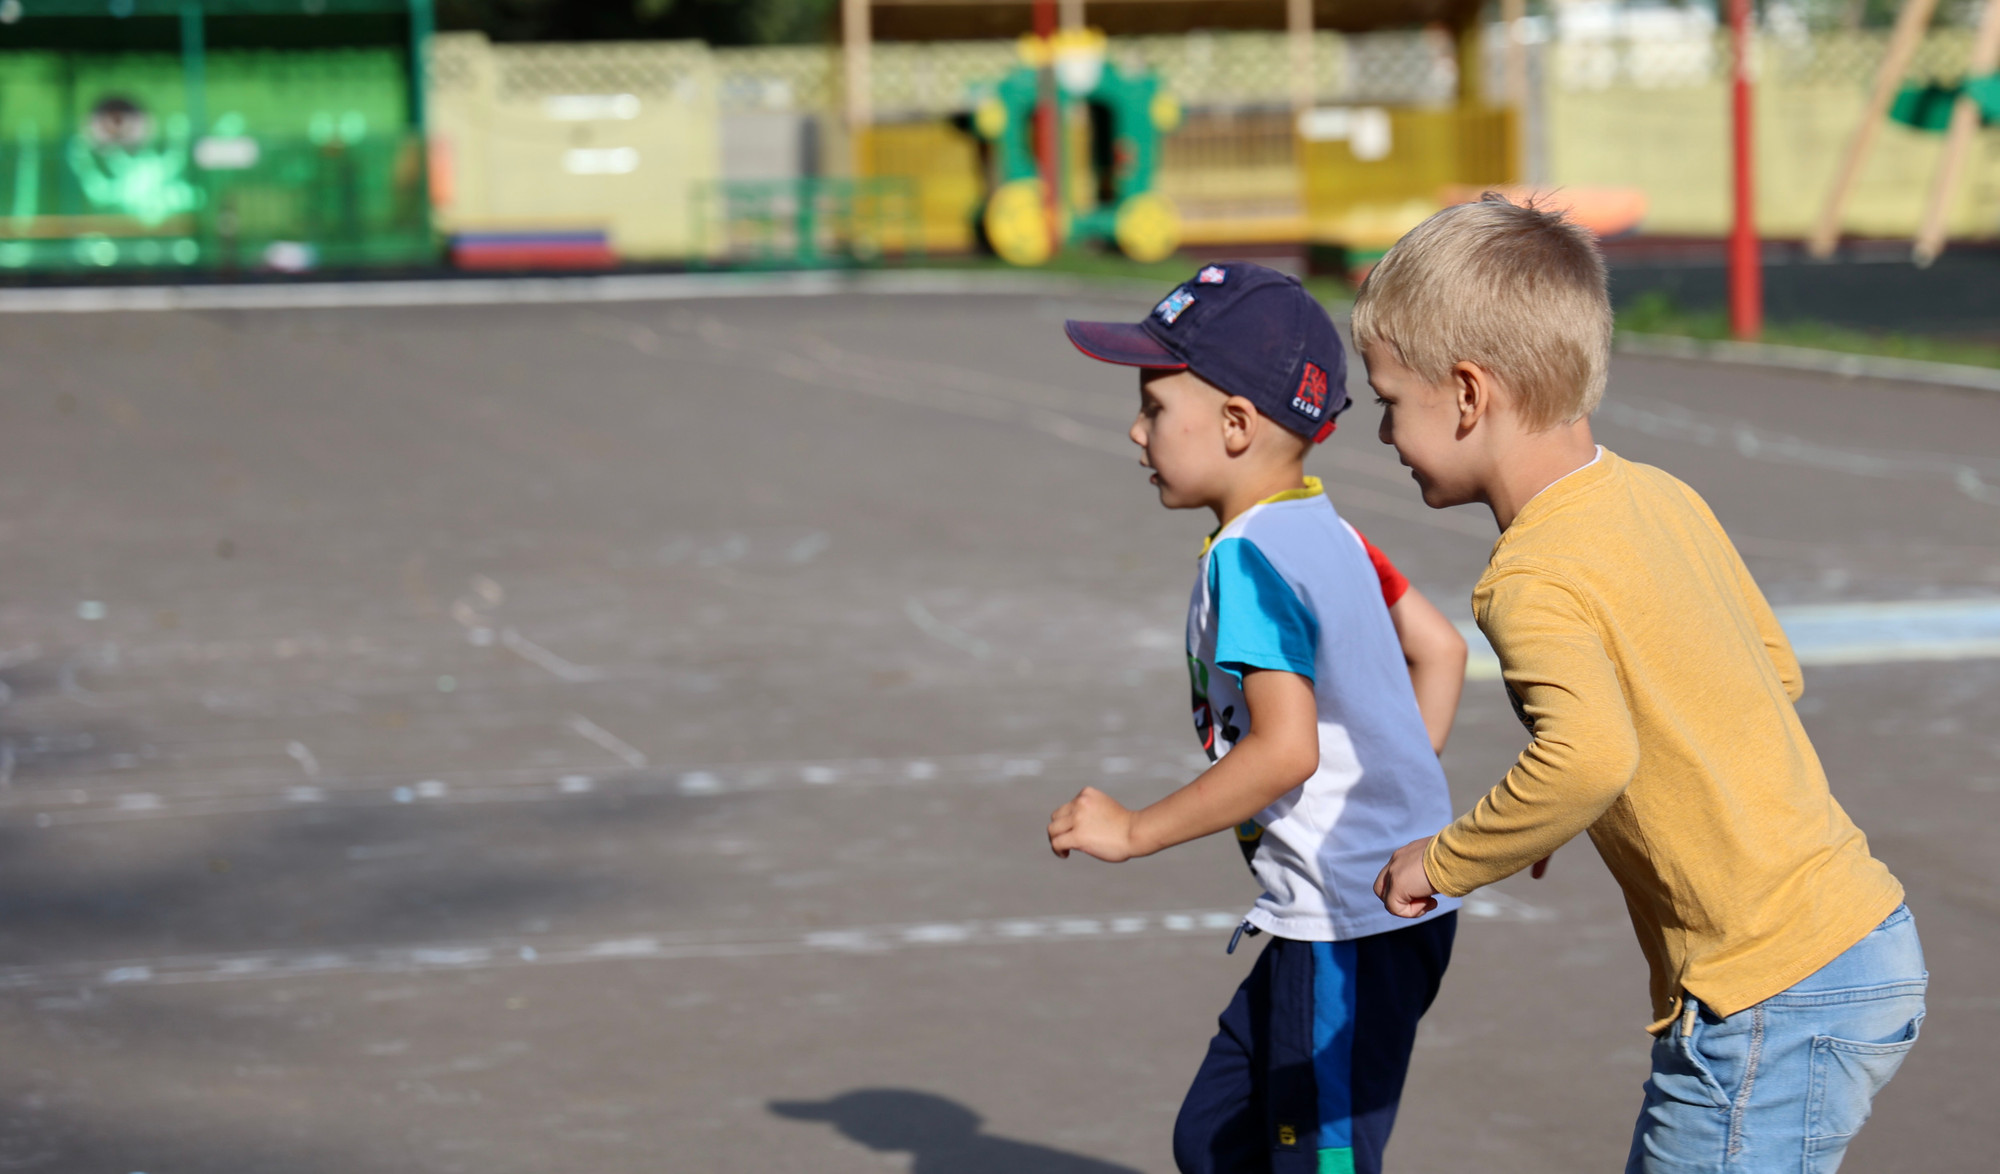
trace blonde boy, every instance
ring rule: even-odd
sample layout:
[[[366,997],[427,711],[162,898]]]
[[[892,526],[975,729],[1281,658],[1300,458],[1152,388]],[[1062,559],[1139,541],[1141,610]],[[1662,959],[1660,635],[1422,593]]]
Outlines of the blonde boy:
[[[1354,336],[1383,409],[1379,439],[1394,446],[1432,508],[1477,502],[1489,505],[1502,534],[1473,596],[1474,616],[1499,656],[1509,697],[1534,739],[1499,785],[1444,831],[1396,850],[1375,885],[1390,912],[1419,917],[1441,895],[1461,896],[1537,862],[1584,830],[1621,886],[1651,974],[1653,1066],[1629,1154],[1627,1172],[1831,1172],[1917,1036],[1928,976],[1902,889],[1834,798],[1793,705],[1803,689],[1798,662],[1757,586],[1703,499],[1664,471],[1623,460],[1593,442],[1589,417],[1604,392],[1611,327],[1604,268],[1590,236],[1558,215],[1490,196],[1437,214],[1397,243],[1363,285],[1354,314]]]

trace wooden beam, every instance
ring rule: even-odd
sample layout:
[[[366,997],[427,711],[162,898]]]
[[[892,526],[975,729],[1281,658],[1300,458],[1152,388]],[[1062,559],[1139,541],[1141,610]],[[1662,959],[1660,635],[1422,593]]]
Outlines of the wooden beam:
[[[1832,256],[1852,192],[1872,150],[1875,139],[1935,12],[1937,0],[1905,0],[1884,56],[1877,71],[1869,101],[1849,143],[1808,245],[1813,256],[1823,259]]]
[[[1515,157],[1508,161],[1515,182],[1533,181],[1530,151],[1532,108],[1526,41],[1527,0],[1501,0],[1501,13],[1504,38],[1504,84],[1506,105],[1513,110]]]
[[[1316,89],[1314,73],[1313,32],[1314,24],[1313,0],[1286,0],[1286,27],[1290,58],[1292,107],[1296,113],[1310,109],[1316,101]]]
[[[1505,31],[1504,76],[1507,103],[1524,114],[1530,99],[1526,43],[1524,39],[1526,32],[1527,8],[1526,0],[1502,0],[1501,7],[1502,24]]]
[[[1913,252],[1913,259],[1919,267],[1928,267],[1944,249],[1949,213],[1962,171],[1981,120],[1978,102],[1966,93],[1955,104],[1940,165],[1935,176],[1928,206]],[[2000,64],[2000,0],[1987,0],[1967,68],[1967,79],[1993,73]]]
[[[842,38],[845,118],[850,158],[850,174],[859,175],[863,171],[862,142],[872,121],[871,80],[871,0],[842,0]]]
[[[1483,85],[1482,24],[1477,18],[1468,21],[1454,30],[1458,79],[1458,102],[1461,107],[1469,109],[1484,105]]]

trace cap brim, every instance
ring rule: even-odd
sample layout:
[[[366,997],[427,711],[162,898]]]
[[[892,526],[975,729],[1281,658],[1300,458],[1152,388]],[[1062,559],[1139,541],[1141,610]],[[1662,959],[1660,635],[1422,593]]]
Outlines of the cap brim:
[[[1138,324],[1066,320],[1065,333],[1072,343],[1085,355],[1104,362],[1127,366],[1169,369],[1185,369],[1187,365]]]

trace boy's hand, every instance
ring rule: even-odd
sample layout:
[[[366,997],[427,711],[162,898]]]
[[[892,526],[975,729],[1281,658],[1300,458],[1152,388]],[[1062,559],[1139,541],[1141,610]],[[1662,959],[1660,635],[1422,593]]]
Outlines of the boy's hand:
[[[1424,859],[1433,837],[1428,837],[1407,844],[1396,850],[1380,872],[1373,889],[1390,913],[1409,919],[1419,917],[1437,908],[1436,890],[1425,871]]]
[[[1058,857],[1067,858],[1073,849],[1108,862],[1123,862],[1136,854],[1132,842],[1133,813],[1109,796],[1093,787],[1086,786],[1076,798],[1054,811],[1048,829],[1050,846]]]

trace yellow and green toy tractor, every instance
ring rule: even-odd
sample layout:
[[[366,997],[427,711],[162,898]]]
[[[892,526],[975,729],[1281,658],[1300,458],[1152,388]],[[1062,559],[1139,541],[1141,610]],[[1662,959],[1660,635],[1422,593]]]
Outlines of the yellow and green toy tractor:
[[[1107,60],[1103,33],[1077,29],[1046,38],[1022,37],[1023,65],[977,95],[972,122],[977,134],[994,145],[996,178],[980,217],[986,240],[1000,258],[1024,267],[1042,264],[1064,244],[1108,240],[1133,261],[1165,260],[1180,244],[1181,220],[1171,201],[1155,189],[1162,135],[1179,127],[1180,105],[1151,72],[1129,75]],[[1089,139],[1087,155],[1064,142],[1077,103],[1088,112]],[[1079,155],[1087,159],[1093,183],[1080,183],[1062,173]]]

